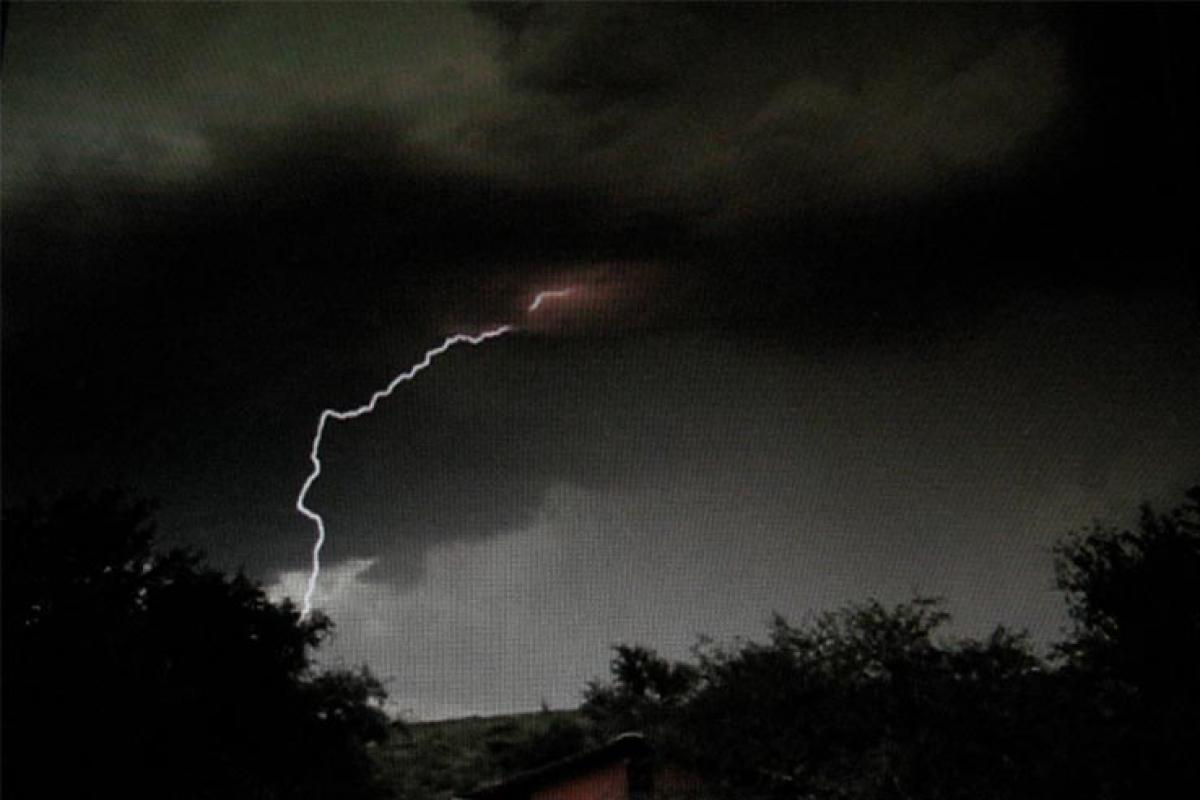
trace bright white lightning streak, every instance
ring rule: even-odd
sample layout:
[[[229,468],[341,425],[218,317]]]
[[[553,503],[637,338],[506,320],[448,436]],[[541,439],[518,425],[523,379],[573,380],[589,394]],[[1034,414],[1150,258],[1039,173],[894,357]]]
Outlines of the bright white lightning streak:
[[[563,297],[570,295],[574,290],[572,287],[559,290],[551,290],[540,292],[527,309],[530,312],[536,311],[545,299]]]
[[[301,619],[307,618],[311,613],[312,599],[320,573],[320,553],[326,539],[326,534],[323,517],[305,505],[305,498],[322,471],[319,449],[328,420],[344,421],[366,415],[374,411],[379,401],[391,395],[399,385],[409,381],[432,364],[433,360],[456,345],[465,343],[477,346],[491,339],[502,336],[514,330],[513,325],[503,325],[476,335],[458,334],[449,337],[441,344],[427,351],[422,360],[394,378],[385,388],[375,392],[366,404],[344,411],[326,409],[321,412],[310,452],[312,470],[305,481],[294,505],[297,511],[315,523],[318,533],[312,552],[312,567],[303,599]],[[528,307],[527,312],[535,312],[547,298],[555,298],[569,295],[573,289],[540,291]]]
[[[310,452],[312,470],[303,485],[295,505],[298,511],[317,525],[318,536],[312,552],[312,568],[303,600],[302,618],[307,618],[311,611],[311,603],[320,571],[320,553],[326,538],[326,533],[323,518],[305,505],[305,499],[312,486],[321,473],[322,466],[319,456],[319,449],[326,425],[329,420],[345,421],[372,413],[380,400],[392,394],[399,385],[410,380],[430,366],[435,358],[459,343],[479,345],[490,339],[501,336],[512,330],[512,326],[504,325],[477,335],[457,334],[449,337],[440,345],[427,351],[423,359],[408,370],[396,376],[385,388],[375,392],[367,404],[345,411],[326,409],[321,412]]]

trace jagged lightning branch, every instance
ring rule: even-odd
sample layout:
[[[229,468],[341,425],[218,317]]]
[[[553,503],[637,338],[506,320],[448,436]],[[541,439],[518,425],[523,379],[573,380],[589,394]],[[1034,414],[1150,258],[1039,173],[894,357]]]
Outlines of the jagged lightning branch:
[[[345,421],[363,416],[374,411],[379,401],[391,395],[399,385],[409,381],[432,364],[433,360],[458,344],[466,343],[477,346],[487,341],[504,335],[515,329],[513,325],[502,325],[476,335],[456,334],[449,337],[440,344],[426,352],[422,360],[394,378],[386,387],[375,392],[366,404],[348,410],[324,409],[320,415],[310,451],[312,470],[305,481],[294,505],[297,511],[315,523],[318,534],[312,553],[312,567],[303,599],[302,618],[307,618],[311,611],[311,604],[320,572],[320,553],[326,539],[326,532],[323,518],[305,504],[305,498],[322,471],[319,450],[326,425],[330,420]],[[573,289],[541,291],[528,307],[527,312],[532,313],[540,307],[545,299],[562,297],[570,294]]]
[[[564,297],[569,295],[575,290],[569,287],[564,289],[544,291],[538,294],[528,308],[528,312],[534,312],[539,308],[545,299],[550,298],[555,298]]]

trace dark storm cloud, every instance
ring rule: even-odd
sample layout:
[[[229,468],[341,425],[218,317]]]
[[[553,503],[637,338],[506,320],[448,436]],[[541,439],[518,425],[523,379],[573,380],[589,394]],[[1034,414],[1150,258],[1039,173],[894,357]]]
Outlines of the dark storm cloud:
[[[1025,157],[1037,136],[1054,123],[1069,94],[1060,41],[1034,11],[894,8],[848,9],[822,6],[711,7],[568,4],[519,8],[484,5],[474,19],[461,7],[219,8],[163,13],[125,5],[77,13],[64,9],[20,10],[11,47],[24,70],[9,102],[20,113],[12,133],[13,182],[110,170],[166,180],[201,174],[215,166],[211,128],[221,124],[278,133],[280,120],[314,108],[365,107],[395,123],[394,139],[471,172],[587,190],[623,206],[683,215],[702,232],[788,217],[808,210],[918,195]],[[359,35],[352,67],[338,56],[337,44]]]
[[[939,275],[961,276],[964,245],[977,273],[993,284],[1051,241],[1070,251],[1090,225],[1118,231],[1109,216],[1139,212],[1131,193],[1156,188],[1173,150],[1136,131],[1155,124],[1124,119],[1116,110],[1161,87],[1142,83],[1154,69],[1134,50],[1127,65],[1101,62],[1108,40],[1076,46],[1082,25],[1040,8],[649,5],[483,5],[472,10],[458,6],[210,7],[177,11],[116,5],[76,12],[70,7],[20,8],[14,20],[5,117],[6,192],[9,209],[50,188],[82,205],[117,204],[131,189],[178,192],[199,183],[225,181],[236,195],[260,158],[286,164],[297,179],[273,187],[284,210],[305,198],[304,173],[333,174],[347,161],[346,184],[370,170],[450,174],[474,204],[453,237],[442,235],[459,210],[440,182],[395,194],[394,223],[445,220],[427,238],[456,245],[479,225],[508,225],[513,249],[567,260],[609,249],[671,249],[689,261],[717,261],[718,284],[733,272],[756,272],[791,292],[833,283],[832,296],[870,286],[865,274],[838,280],[848,262],[877,275],[899,261],[904,283],[935,290]],[[1093,186],[1115,147],[1147,151],[1149,170]],[[589,237],[558,218],[572,205],[576,221],[594,220]],[[1096,70],[1116,93],[1096,94],[1085,69]],[[350,201],[345,216],[371,199]]]
[[[647,6],[616,8],[594,5],[589,6],[480,4],[473,7],[476,12],[498,24],[506,35],[501,53],[511,80],[521,89],[552,94],[587,105],[633,102],[647,104],[679,90],[705,61],[710,49],[718,40],[697,9],[684,10]]]
[[[517,158],[534,154],[563,177],[617,188],[624,200],[642,206],[667,206],[687,215],[703,231],[737,228],[822,209],[920,196],[1021,159],[1056,120],[1069,95],[1061,43],[1036,13],[994,9],[872,7],[868,10],[809,5],[741,7],[666,5],[551,5],[522,8],[479,6],[508,35],[502,58],[518,103],[477,131],[495,152]]]
[[[5,471],[8,496],[118,480],[164,497],[168,522],[225,557],[265,569],[302,562],[312,533],[291,508],[318,409],[353,406],[447,331],[510,319],[532,287],[618,263],[632,285],[651,271],[663,287],[642,312],[698,371],[706,348],[679,331],[770,331],[805,353],[888,338],[897,330],[976,332],[1003,299],[1048,286],[1078,291],[1109,287],[1093,256],[1102,255],[1145,286],[1180,273],[1153,260],[1178,255],[1171,147],[1152,148],[1161,103],[1144,99],[1150,66],[1090,65],[1109,82],[1102,93],[1077,69],[1103,47],[1079,54],[1069,23],[1038,9],[771,6],[281,6],[22,5],[14,9],[5,68]],[[672,373],[670,354],[638,355],[617,335],[594,344],[509,342],[442,366],[376,424],[349,425],[330,439],[331,476],[313,496],[331,511],[333,559],[382,553],[375,574],[411,578],[436,540],[482,538],[529,524],[546,493],[562,482],[598,490],[691,468],[730,477],[702,459],[704,444],[747,458],[730,423],[747,398],[704,387],[754,385],[762,376]],[[1121,121],[1133,96],[1144,118]],[[755,442],[790,441],[764,432]]]

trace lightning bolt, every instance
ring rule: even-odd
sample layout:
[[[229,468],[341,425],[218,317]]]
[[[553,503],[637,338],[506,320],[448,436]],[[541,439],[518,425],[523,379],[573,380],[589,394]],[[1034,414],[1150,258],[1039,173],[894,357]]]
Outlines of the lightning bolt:
[[[575,290],[569,287],[564,289],[543,291],[538,294],[528,308],[527,312],[534,312],[539,308],[544,300],[548,298],[555,298],[564,297],[569,295]]]
[[[301,618],[306,619],[312,611],[312,599],[320,574],[320,554],[326,539],[326,529],[322,516],[306,505],[305,500],[312,486],[321,474],[322,468],[319,452],[322,439],[329,420],[345,421],[364,416],[374,411],[379,401],[388,397],[403,383],[410,381],[432,364],[435,359],[457,345],[466,344],[477,346],[516,330],[514,325],[503,325],[475,334],[456,334],[447,338],[439,345],[427,351],[422,359],[407,370],[397,375],[382,389],[375,392],[365,404],[348,410],[324,409],[320,414],[309,457],[312,468],[300,491],[295,504],[296,510],[315,524],[317,529],[317,538],[312,551],[311,570],[303,599]],[[574,289],[540,291],[527,308],[527,314],[537,311],[546,299],[568,296]]]

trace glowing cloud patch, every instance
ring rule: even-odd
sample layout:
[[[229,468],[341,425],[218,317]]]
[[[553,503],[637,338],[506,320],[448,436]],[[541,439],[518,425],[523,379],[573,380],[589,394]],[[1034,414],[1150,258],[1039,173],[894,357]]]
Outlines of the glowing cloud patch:
[[[569,296],[575,290],[572,288],[565,288],[567,289],[543,291],[538,294],[527,309],[530,313],[536,311],[547,298],[557,298]]]

